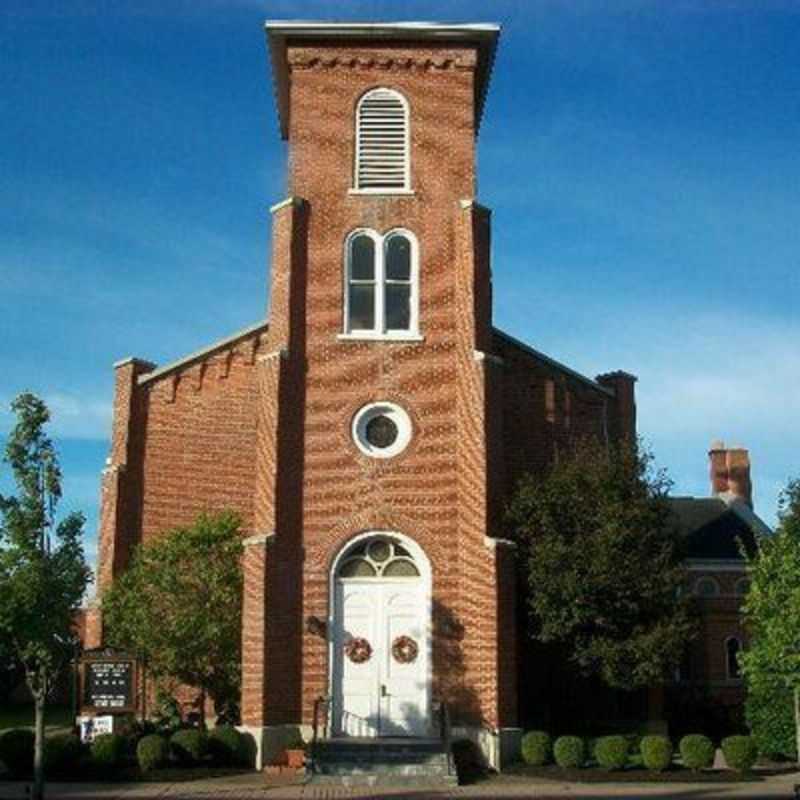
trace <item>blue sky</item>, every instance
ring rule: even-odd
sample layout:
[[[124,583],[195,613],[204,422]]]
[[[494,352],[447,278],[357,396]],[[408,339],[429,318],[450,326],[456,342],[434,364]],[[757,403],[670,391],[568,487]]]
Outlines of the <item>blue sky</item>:
[[[66,477],[64,508],[87,512],[89,554],[94,555],[100,471],[108,451],[113,361],[130,354],[164,363],[264,317],[270,206],[285,195],[285,146],[279,138],[262,25],[265,18],[498,21],[503,30],[479,143],[479,200],[492,208],[496,324],[588,375],[619,368],[638,374],[640,429],[682,495],[708,493],[706,450],[714,437],[751,448],[757,510],[772,522],[779,488],[800,471],[800,147],[800,3],[738,0],[463,2],[296,2],[249,0],[118,2],[5,0],[0,11],[2,125],[0,141],[0,438],[12,425],[7,403],[23,388],[42,394],[50,404]]]

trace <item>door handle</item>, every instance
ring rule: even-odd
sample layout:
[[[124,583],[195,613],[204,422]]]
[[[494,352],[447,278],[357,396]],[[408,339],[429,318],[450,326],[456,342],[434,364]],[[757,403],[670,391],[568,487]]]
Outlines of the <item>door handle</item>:
[[[381,697],[387,697],[388,695],[387,689],[385,684],[381,684]]]

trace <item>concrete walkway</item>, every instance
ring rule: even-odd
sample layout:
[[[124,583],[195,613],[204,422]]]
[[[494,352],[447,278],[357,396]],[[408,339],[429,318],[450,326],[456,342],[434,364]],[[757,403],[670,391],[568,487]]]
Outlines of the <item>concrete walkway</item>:
[[[262,775],[253,774],[213,779],[172,783],[87,784],[72,783],[48,784],[46,800],[153,800],[157,798],[176,800],[292,800],[303,798],[310,800],[323,800],[339,798],[382,798],[386,800],[409,798],[416,800],[444,800],[451,798],[534,798],[541,800],[561,798],[585,798],[595,800],[613,800],[617,798],[675,798],[689,800],[758,800],[765,798],[795,799],[795,785],[800,783],[800,773],[769,777],[761,782],[723,784],[709,783],[633,784],[629,783],[587,784],[535,781],[525,778],[510,776],[498,776],[473,785],[452,788],[430,787],[337,787],[267,782]],[[0,782],[0,800],[24,800],[28,797],[27,782]]]

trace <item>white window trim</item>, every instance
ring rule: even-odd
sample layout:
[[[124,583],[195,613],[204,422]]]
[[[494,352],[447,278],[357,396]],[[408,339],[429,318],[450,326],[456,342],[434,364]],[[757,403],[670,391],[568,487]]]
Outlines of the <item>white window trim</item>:
[[[341,340],[404,341],[422,341],[425,339],[419,333],[419,246],[416,236],[410,231],[404,228],[394,228],[381,235],[372,229],[359,228],[350,232],[346,238],[344,248],[343,331],[336,337]],[[411,256],[410,273],[409,325],[408,329],[385,330],[385,245],[393,235],[404,235],[410,243]],[[372,239],[375,245],[374,300],[375,306],[374,313],[375,327],[371,329],[353,329],[350,325],[349,293],[351,265],[350,253],[352,240],[359,235],[365,235]]]
[[[351,436],[358,449],[366,456],[379,459],[387,459],[398,455],[404,451],[410,443],[413,432],[413,425],[407,412],[401,407],[394,403],[387,401],[379,401],[362,406],[354,415],[351,425]],[[384,448],[379,448],[371,445],[367,439],[366,432],[367,425],[373,418],[384,415],[390,418],[397,428],[397,438],[392,444]]]
[[[379,195],[413,195],[414,193],[411,188],[410,165],[411,136],[410,125],[410,108],[407,98],[401,93],[395,89],[383,86],[377,86],[368,90],[360,97],[356,106],[355,117],[355,156],[353,166],[353,180],[352,187],[349,191],[350,194]],[[406,136],[404,158],[404,185],[400,187],[370,187],[366,188],[359,185],[359,167],[361,160],[360,121],[362,104],[373,92],[384,91],[392,93],[401,101],[404,111],[405,132]]]

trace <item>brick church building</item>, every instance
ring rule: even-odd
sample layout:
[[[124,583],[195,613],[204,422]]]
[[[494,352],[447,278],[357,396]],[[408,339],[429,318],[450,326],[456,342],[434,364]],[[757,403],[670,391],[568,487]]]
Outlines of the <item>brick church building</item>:
[[[477,739],[494,765],[515,749],[519,736],[516,590],[513,545],[502,538],[502,508],[522,472],[545,469],[557,445],[577,435],[635,436],[634,376],[616,370],[590,380],[492,325],[491,214],[476,198],[476,144],[499,32],[495,25],[267,23],[266,26],[281,132],[289,147],[288,196],[271,207],[273,233],[267,319],[163,367],[133,357],[117,363],[112,446],[103,478],[98,579],[100,593],[124,569],[134,547],[207,511],[236,510],[246,524],[241,722],[255,737],[265,761],[290,728],[309,732],[322,697],[333,736],[429,736],[442,700],[462,732]],[[97,610],[87,620],[87,646],[102,644],[102,622]]]

